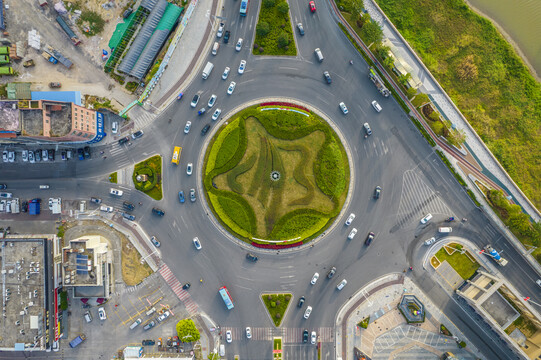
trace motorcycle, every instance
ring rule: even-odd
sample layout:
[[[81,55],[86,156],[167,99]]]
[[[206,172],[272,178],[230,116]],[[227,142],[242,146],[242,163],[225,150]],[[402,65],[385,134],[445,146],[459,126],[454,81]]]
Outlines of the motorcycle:
[[[452,222],[456,219],[454,217],[450,217],[445,220],[447,222]]]

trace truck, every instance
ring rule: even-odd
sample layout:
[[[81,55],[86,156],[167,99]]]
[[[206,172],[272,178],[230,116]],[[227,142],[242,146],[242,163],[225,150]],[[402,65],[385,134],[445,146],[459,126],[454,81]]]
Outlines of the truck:
[[[30,59],[28,60],[23,63],[23,67],[31,67],[35,65],[34,60],[32,59]]]
[[[40,213],[40,202],[37,200],[39,199],[34,199],[30,201],[28,205],[28,209],[29,215],[39,215]]]
[[[213,63],[209,62],[208,61],[202,73],[202,77],[203,79],[207,79],[211,72],[214,66]]]
[[[508,261],[500,256],[500,254],[490,245],[486,245],[484,249],[489,255],[491,257],[501,266],[506,266],[508,263]]]
[[[58,60],[53,56],[46,52],[43,52],[42,55],[47,61],[51,63],[56,64],[58,63]]]
[[[368,75],[371,80],[377,88],[378,90],[383,96],[388,97],[390,96],[390,91],[385,87],[383,82],[373,67],[370,67],[369,70]]]
[[[10,61],[9,56],[5,55],[0,55],[0,64],[8,64]]]
[[[78,336],[69,343],[70,347],[73,348],[77,347],[79,345],[84,341],[86,340],[86,336],[83,334],[81,334]]]
[[[20,205],[19,200],[20,199],[16,198],[12,200],[11,201],[11,212],[14,214],[20,213]]]
[[[8,66],[3,66],[1,67],[0,68],[0,75],[13,75],[14,73],[13,68]]]
[[[9,55],[9,47],[5,46],[1,46],[3,47],[0,47],[0,55]]]
[[[61,83],[59,82],[50,82],[49,85],[50,88],[61,88]]]

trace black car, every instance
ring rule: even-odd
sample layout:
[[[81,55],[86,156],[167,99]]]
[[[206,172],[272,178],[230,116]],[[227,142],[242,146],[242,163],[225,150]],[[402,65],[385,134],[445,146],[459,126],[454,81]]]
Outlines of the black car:
[[[84,150],[84,155],[86,159],[90,159],[91,157],[91,152],[90,147],[86,146],[83,150]]]
[[[142,343],[143,346],[150,346],[155,345],[155,341],[153,340],[143,340]]]
[[[305,297],[303,296],[301,297],[300,298],[298,303],[298,307],[301,308],[303,305],[305,301]]]
[[[123,202],[123,206],[126,210],[131,211],[132,211],[136,208],[135,207],[132,203],[125,201]]]
[[[369,232],[365,241],[365,245],[368,246],[370,245],[373,240],[375,236],[376,235],[372,232]]]
[[[189,283],[185,283],[182,287],[182,289],[187,290],[190,288],[191,284]]]
[[[336,272],[336,267],[333,266],[327,274],[327,278],[330,279],[333,277]]]
[[[129,142],[129,137],[127,136],[118,140],[119,145],[122,145],[128,142]]]
[[[79,148],[78,151],[78,156],[79,160],[84,160],[84,153],[82,148]]]
[[[5,184],[0,184],[0,189],[7,189],[7,185]]]
[[[166,213],[162,210],[158,208],[153,208],[152,211],[153,214],[160,216],[164,216],[165,214]]]
[[[378,185],[375,189],[374,195],[374,199],[379,199],[379,198],[381,194],[381,187],[379,186]]]
[[[52,149],[48,151],[48,157],[49,161],[54,161],[55,159],[55,151],[56,150]]]
[[[204,135],[207,133],[210,128],[210,124],[208,124],[201,130],[201,134]]]
[[[308,330],[306,328],[303,333],[303,343],[307,343],[308,342],[309,334]]]
[[[23,212],[27,212],[28,210],[28,203],[29,202],[25,201],[22,203],[21,210]]]
[[[224,37],[224,43],[226,43],[227,44],[229,40],[230,36],[230,32],[229,30],[225,32]]]
[[[132,138],[134,139],[141,138],[143,135],[144,134],[142,130],[140,130],[132,134]]]
[[[331,84],[332,82],[331,76],[330,75],[328,71],[325,71],[323,74],[325,79],[328,84]]]
[[[256,262],[258,259],[258,257],[250,253],[247,253],[246,256],[247,259],[253,261],[251,262]]]

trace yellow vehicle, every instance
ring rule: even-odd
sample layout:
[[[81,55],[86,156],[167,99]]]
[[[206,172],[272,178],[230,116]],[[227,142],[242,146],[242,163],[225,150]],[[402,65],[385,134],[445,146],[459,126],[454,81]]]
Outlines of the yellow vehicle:
[[[180,147],[176,146],[175,148],[174,146],[174,150],[172,158],[172,163],[179,164],[180,156],[181,158],[182,147]]]

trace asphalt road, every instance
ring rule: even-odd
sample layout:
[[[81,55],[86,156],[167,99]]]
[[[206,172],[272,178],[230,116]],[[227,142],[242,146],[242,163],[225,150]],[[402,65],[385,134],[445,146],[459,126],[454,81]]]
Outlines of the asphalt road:
[[[285,291],[293,293],[295,305],[300,296],[307,296],[303,309],[291,306],[282,326],[293,329],[319,329],[333,327],[338,308],[357,290],[379,276],[414,265],[417,284],[437,303],[446,304],[442,309],[488,358],[513,358],[505,345],[496,345],[466,313],[420,270],[421,241],[436,234],[437,228],[447,216],[468,217],[468,224],[454,226],[452,235],[465,237],[480,247],[491,242],[511,263],[501,271],[521,292],[541,304],[541,294],[535,282],[535,272],[482,212],[477,210],[460,186],[393,100],[382,98],[367,76],[368,67],[336,25],[326,2],[318,2],[318,11],[311,15],[305,1],[289,3],[293,23],[302,22],[307,35],[301,37],[295,31],[298,56],[285,58],[255,57],[250,52],[257,11],[253,1],[246,19],[229,13],[226,29],[232,31],[229,45],[222,42],[217,56],[207,55],[216,67],[206,81],[198,75],[184,92],[184,99],[173,104],[146,130],[143,137],[120,149],[118,144],[95,146],[93,160],[32,164],[2,164],[2,179],[17,196],[29,198],[43,193],[36,188],[45,178],[51,189],[45,193],[69,199],[99,196],[108,204],[120,209],[122,200],[144,203],[134,211],[139,223],[149,235],[156,235],[163,242],[160,250],[164,261],[182,282],[192,282],[190,293],[199,306],[222,326],[235,329],[233,343],[226,345],[228,354],[240,354],[243,358],[260,359],[271,351],[272,342],[248,341],[242,336],[245,326],[268,328],[270,334],[280,333],[273,329],[260,299],[260,294],[269,291]],[[251,249],[227,237],[216,227],[203,207],[199,174],[188,176],[185,169],[188,162],[194,162],[196,172],[200,170],[198,160],[211,136],[201,136],[200,131],[207,123],[217,126],[210,118],[214,109],[221,108],[223,116],[250,100],[277,97],[296,99],[321,111],[337,126],[351,152],[352,171],[351,200],[333,228],[312,247],[281,253]],[[137,162],[153,154],[164,155],[164,199],[157,203],[131,189],[117,186],[126,192],[122,199],[109,198],[107,176],[122,164]],[[315,358],[314,346],[288,347],[288,356],[298,359]],[[216,290],[223,285],[227,286],[235,301],[235,308],[228,312]],[[198,202],[179,204],[177,194],[179,190],[189,191],[193,187],[198,189]],[[203,116],[197,116],[197,110],[205,105],[212,93],[218,96],[217,104]],[[183,147],[180,166],[169,163],[174,145]],[[335,358],[333,342],[323,342],[324,358]],[[374,135],[365,140],[361,129],[364,122],[370,122]],[[428,227],[421,227],[419,220],[429,211],[435,218]],[[376,240],[367,248],[362,244],[369,230],[376,233]],[[244,259],[247,251],[258,253],[260,260],[255,264]],[[164,209],[166,214],[162,219],[149,212],[154,205]],[[376,184],[383,187],[382,197],[376,201],[371,198]],[[351,211],[358,216],[349,228],[342,223]],[[321,48],[326,60],[319,64],[313,53],[316,47]],[[247,59],[247,68],[242,76],[236,72],[241,59]],[[188,104],[196,92],[202,96],[195,110]],[[238,82],[234,95],[225,95],[230,81]],[[337,266],[337,273],[330,281],[324,276],[331,266]],[[200,252],[195,249],[191,241],[197,235],[204,247]],[[244,48],[238,54],[234,48],[238,37],[244,38]],[[309,319],[304,321],[302,314],[308,304],[314,309]],[[331,85],[325,84],[322,73],[329,70],[333,80]],[[370,104],[375,98],[384,109],[377,114]],[[343,115],[337,105],[342,100],[348,106],[349,114]],[[353,226],[359,231],[355,239],[347,241],[347,235]],[[182,130],[187,120],[192,121],[192,131],[186,136]],[[220,78],[226,65],[232,69],[226,82]],[[321,276],[315,286],[310,285],[310,279],[316,270]],[[336,285],[345,277],[349,284],[341,291],[336,290]],[[102,159],[97,153],[106,151],[107,159]]]

